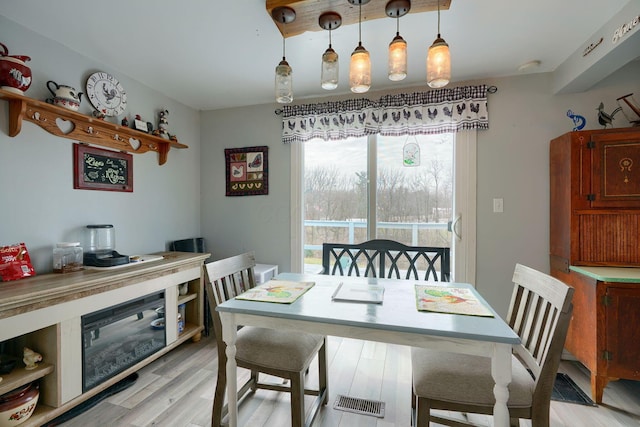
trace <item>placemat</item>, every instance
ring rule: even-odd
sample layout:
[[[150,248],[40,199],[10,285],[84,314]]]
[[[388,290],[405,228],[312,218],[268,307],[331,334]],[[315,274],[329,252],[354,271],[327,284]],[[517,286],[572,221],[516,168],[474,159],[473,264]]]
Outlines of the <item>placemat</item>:
[[[236,297],[236,299],[264,302],[283,303],[287,304],[295,302],[302,295],[315,285],[315,282],[299,282],[279,280],[270,280],[270,281],[250,289]]]
[[[454,314],[471,315],[475,316],[494,317],[490,309],[480,302],[470,289],[466,288],[461,288],[426,285],[420,285],[416,284],[415,287],[417,309],[420,311],[425,311]]]

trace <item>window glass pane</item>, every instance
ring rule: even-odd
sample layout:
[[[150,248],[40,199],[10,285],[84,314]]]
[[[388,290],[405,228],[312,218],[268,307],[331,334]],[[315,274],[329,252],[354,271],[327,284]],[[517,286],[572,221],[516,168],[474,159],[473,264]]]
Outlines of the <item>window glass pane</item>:
[[[304,254],[305,272],[317,272],[309,266],[316,265],[321,266],[322,246],[323,242],[352,243],[367,240],[366,231],[367,205],[367,138],[353,138],[348,140],[336,141],[313,140],[304,143]]]
[[[411,246],[451,247],[451,233],[447,231],[447,222],[452,219],[453,197],[453,152],[453,134],[392,137],[377,136],[377,204],[376,208],[377,228],[377,238],[395,240]]]

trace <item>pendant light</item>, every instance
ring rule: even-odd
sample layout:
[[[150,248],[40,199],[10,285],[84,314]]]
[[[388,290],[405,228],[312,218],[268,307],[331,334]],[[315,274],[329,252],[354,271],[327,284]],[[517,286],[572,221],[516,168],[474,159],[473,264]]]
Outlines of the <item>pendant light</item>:
[[[370,0],[347,0],[354,5],[359,5],[359,43],[351,55],[350,70],[349,78],[351,91],[355,93],[363,93],[368,91],[371,85],[371,62],[369,52],[362,46],[361,37],[362,5],[367,4]]]
[[[321,88],[328,90],[332,90],[337,88],[339,79],[339,69],[338,54],[332,49],[331,38],[331,31],[338,28],[341,24],[342,20],[340,14],[333,12],[325,12],[319,18],[319,24],[321,28],[329,31],[329,46],[322,56],[321,81]]]
[[[286,60],[285,49],[286,38],[283,34],[283,57],[281,62],[277,65],[275,75],[275,87],[276,101],[279,103],[289,103],[293,101],[292,78],[292,69]],[[272,17],[275,21],[285,24],[295,21],[295,12],[293,9],[286,7],[278,7],[273,10]]]
[[[407,42],[399,35],[399,18],[409,12],[411,5],[410,0],[390,0],[385,7],[385,12],[389,17],[396,18],[397,28],[396,35],[389,45],[388,68],[388,78],[393,81],[399,81],[404,79],[407,74]]]
[[[438,33],[436,39],[430,47],[428,51],[427,64],[427,82],[430,87],[435,88],[440,88],[445,86],[450,82],[451,72],[450,53],[448,44],[441,38],[440,29],[440,1],[438,0]]]

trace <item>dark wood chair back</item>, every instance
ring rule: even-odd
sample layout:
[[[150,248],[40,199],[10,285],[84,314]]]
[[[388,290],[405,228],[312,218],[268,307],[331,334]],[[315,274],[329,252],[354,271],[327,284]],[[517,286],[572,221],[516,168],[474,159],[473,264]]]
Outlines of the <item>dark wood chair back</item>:
[[[450,248],[442,247],[432,247],[408,246],[396,241],[381,239],[376,239],[357,244],[323,243],[323,274],[349,276],[364,276],[369,277],[440,281],[446,282],[450,281]]]

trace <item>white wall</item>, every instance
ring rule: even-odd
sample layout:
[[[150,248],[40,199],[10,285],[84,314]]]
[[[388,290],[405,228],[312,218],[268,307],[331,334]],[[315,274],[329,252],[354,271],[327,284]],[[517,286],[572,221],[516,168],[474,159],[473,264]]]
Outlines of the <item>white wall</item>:
[[[169,111],[169,131],[190,149],[170,151],[166,165],[159,166],[157,153],[133,154],[133,193],[80,190],[73,190],[73,141],[53,136],[34,124],[24,121],[20,135],[13,138],[8,137],[8,103],[0,99],[0,246],[25,241],[38,275],[52,271],[52,249],[57,241],[78,241],[86,224],[112,223],[116,230],[116,249],[123,254],[147,253],[165,250],[168,241],[200,235],[200,172],[199,168],[200,146],[200,116],[198,112],[166,97],[117,71],[117,64],[104,64],[91,60],[0,16],[0,41],[7,46],[11,55],[29,55],[32,60],[26,64],[32,68],[33,82],[25,95],[42,101],[51,96],[45,85],[48,80],[72,86],[83,92],[87,77],[94,71],[109,71],[121,82],[128,96],[127,116],[138,114],[157,125],[157,112],[166,107]],[[80,113],[91,114],[90,103],[83,98]]]
[[[203,194],[202,201],[202,233],[214,258],[218,259],[248,251],[255,250],[258,263],[278,264],[281,272],[290,269],[290,147],[281,143],[281,119],[274,114],[275,105],[262,105],[251,107],[202,112],[202,154],[200,162]],[[268,163],[269,195],[225,197],[225,148],[231,148],[268,145]]]
[[[640,101],[640,61],[635,61],[587,92],[553,96],[552,74],[541,74],[453,84],[485,84],[498,86],[497,94],[489,94],[490,130],[478,132],[477,229],[477,269],[476,286],[501,314],[505,314],[511,294],[513,269],[517,262],[548,272],[549,208],[548,148],[550,139],[572,130],[574,124],[565,114],[570,109],[588,119],[586,129],[599,129],[596,107],[602,100],[608,113],[617,106],[616,98],[634,91]],[[279,264],[281,272],[290,269],[289,186],[290,147],[280,143],[281,118],[273,113],[278,106],[273,104],[202,113],[202,231],[216,259],[255,249],[259,262]],[[224,148],[269,145],[270,190],[268,196],[225,197]],[[504,198],[504,213],[492,213],[492,200],[496,197]],[[620,112],[615,118],[615,127],[629,127],[628,122]],[[426,87],[402,89],[406,92],[425,91]],[[329,98],[298,101],[302,103],[322,102]],[[371,93],[366,96],[374,100],[380,93]]]

